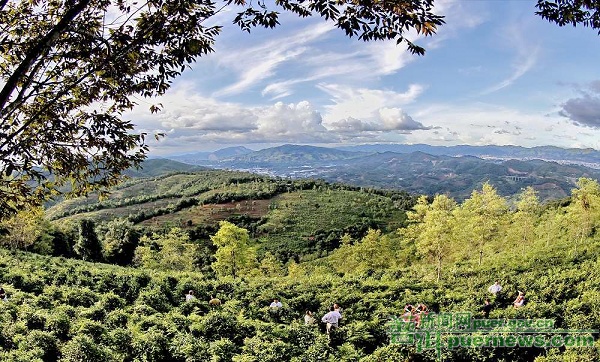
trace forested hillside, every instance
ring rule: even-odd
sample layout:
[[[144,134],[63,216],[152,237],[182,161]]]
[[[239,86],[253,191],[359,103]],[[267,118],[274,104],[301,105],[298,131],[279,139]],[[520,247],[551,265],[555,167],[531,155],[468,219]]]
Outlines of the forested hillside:
[[[388,233],[403,225],[405,218],[405,211],[411,208],[417,198],[402,191],[387,191],[332,184],[317,180],[291,180],[271,178],[243,172],[208,170],[192,173],[172,173],[150,178],[134,179],[114,189],[108,198],[99,202],[97,195],[65,201],[49,208],[47,214],[49,218],[59,223],[70,224],[86,219],[99,223],[121,218],[148,230],[166,230],[172,227],[178,227],[205,238],[216,231],[219,221],[228,220],[249,230],[261,246],[262,252],[270,251],[285,263],[292,256],[298,261],[301,257],[314,253],[318,256],[336,248],[342,236],[347,233],[356,238],[364,236],[369,228],[380,229]]]
[[[595,180],[580,179],[570,198],[560,203],[541,204],[535,191],[529,187],[512,201],[499,195],[493,185],[486,183],[460,203],[445,195],[414,197],[310,181],[293,181],[263,178],[251,174],[204,171],[198,174],[171,174],[154,179],[134,180],[116,189],[110,198],[99,203],[81,199],[45,211],[34,208],[2,223],[2,242],[6,249],[0,252],[0,284],[8,296],[0,306],[0,361],[376,361],[595,361],[600,358],[597,332],[593,334],[595,347],[447,348],[421,350],[414,344],[393,343],[390,337],[390,319],[405,314],[405,304],[427,304],[431,313],[471,313],[478,319],[484,298],[492,299],[491,319],[552,319],[557,330],[600,330],[600,235],[600,187]],[[305,325],[303,317],[307,309],[320,319],[334,302],[343,308],[341,325],[328,336],[322,323]],[[172,209],[145,217],[119,210],[167,199],[178,200],[187,200]],[[518,309],[511,305],[519,290],[525,292],[526,304]],[[488,287],[497,279],[504,289],[496,295],[489,294]],[[272,299],[282,300],[283,308],[269,308]],[[185,301],[190,289],[196,297]],[[562,332],[547,332],[548,339]]]

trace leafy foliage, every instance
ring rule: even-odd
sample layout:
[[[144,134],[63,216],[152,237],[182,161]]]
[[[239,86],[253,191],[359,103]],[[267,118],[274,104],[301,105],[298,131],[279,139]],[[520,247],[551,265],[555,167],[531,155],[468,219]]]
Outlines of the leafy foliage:
[[[221,221],[219,229],[215,235],[210,238],[217,248],[215,255],[216,260],[211,266],[219,276],[230,276],[234,278],[244,272],[252,268],[255,262],[255,251],[250,245],[249,235],[247,230],[238,227],[233,224],[226,221]]]
[[[178,228],[173,228],[168,233],[163,235],[154,233],[150,236],[143,236],[140,240],[140,245],[135,250],[135,264],[146,268],[164,270],[193,270],[197,247],[189,241],[189,237],[187,233]]]
[[[105,225],[106,231],[102,240],[103,244],[103,254],[104,258],[107,262],[122,265],[126,265],[130,264],[133,258],[135,250],[138,245],[140,236],[138,231],[133,227],[133,223],[123,219],[113,219]]]
[[[542,0],[538,0],[536,7],[538,8],[536,14],[549,21],[557,24],[560,26],[571,25],[576,26],[580,24],[593,29],[597,29],[600,36],[600,5],[597,1],[583,0],[556,0],[552,1]]]
[[[79,236],[77,242],[74,246],[74,250],[77,255],[84,260],[91,261],[102,261],[102,246],[95,230],[95,224],[92,220],[84,219],[79,222]]]
[[[19,249],[26,250],[35,245],[38,239],[46,237],[45,233],[49,228],[48,222],[44,218],[44,212],[42,208],[36,207],[22,210],[13,216],[5,220],[0,223],[0,244],[11,249]],[[38,252],[50,254],[52,250],[43,250],[48,248],[39,247],[40,243],[38,241]]]

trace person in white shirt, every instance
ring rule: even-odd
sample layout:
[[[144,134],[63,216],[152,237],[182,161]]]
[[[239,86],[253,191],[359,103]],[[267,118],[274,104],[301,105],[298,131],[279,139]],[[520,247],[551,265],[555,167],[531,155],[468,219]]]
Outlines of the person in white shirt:
[[[314,324],[316,320],[315,319],[313,316],[313,314],[311,311],[307,310],[304,317],[305,325],[310,325]]]
[[[185,297],[186,301],[191,301],[197,298],[194,295],[194,291],[192,290],[191,289]]]
[[[329,334],[332,328],[338,328],[338,324],[340,319],[342,318],[341,314],[335,310],[333,306],[332,306],[329,312],[322,317],[322,322],[326,323],[326,326],[327,334]]]
[[[282,304],[278,299],[274,299],[272,303],[270,305],[271,308],[281,308],[282,306]]]
[[[524,293],[520,291],[518,291],[518,295],[516,299],[513,303],[515,309],[519,308],[523,306],[525,302]]]
[[[488,288],[488,290],[491,294],[496,295],[503,289],[497,280],[495,283]]]

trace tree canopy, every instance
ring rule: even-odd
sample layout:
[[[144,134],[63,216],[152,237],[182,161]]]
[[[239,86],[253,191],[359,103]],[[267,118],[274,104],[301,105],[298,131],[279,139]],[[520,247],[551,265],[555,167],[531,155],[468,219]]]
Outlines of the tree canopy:
[[[212,265],[213,270],[220,276],[230,276],[235,279],[241,272],[247,271],[254,266],[256,254],[254,249],[250,245],[250,241],[249,234],[247,230],[236,226],[230,222],[221,221],[219,230],[215,235],[210,237],[212,242],[218,248],[214,255],[216,260]]]
[[[598,30],[600,36],[600,2],[592,0],[556,0],[552,1],[538,0],[536,7],[538,10],[536,14],[549,21],[557,24],[560,26],[571,25],[575,26],[580,25]]]

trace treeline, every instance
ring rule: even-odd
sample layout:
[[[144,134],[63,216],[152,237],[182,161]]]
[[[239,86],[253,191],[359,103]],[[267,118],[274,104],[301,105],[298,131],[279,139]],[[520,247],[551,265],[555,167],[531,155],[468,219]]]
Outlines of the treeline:
[[[516,254],[524,257],[533,251],[542,252],[557,245],[568,246],[573,254],[577,254],[584,244],[594,240],[600,227],[600,187],[595,180],[581,178],[569,201],[541,205],[533,188],[527,188],[512,202],[498,194],[491,184],[485,183],[480,190],[475,190],[469,198],[460,203],[445,195],[421,196],[412,211],[408,212],[408,224],[394,233],[384,234],[374,230],[361,240],[347,235],[341,246],[331,257],[331,265],[337,271],[350,274],[381,273],[384,269],[406,266],[419,261],[426,262],[436,281],[443,279],[451,268],[458,263],[471,262],[480,265],[494,261],[502,253]]]
[[[257,199],[261,192],[268,198],[278,194],[309,190],[314,193],[298,194],[298,199],[282,199],[268,218],[253,218],[242,215],[229,216],[228,220],[249,231],[251,236],[266,238],[260,246],[259,257],[269,251],[281,264],[293,260],[298,262],[308,255],[313,259],[333,253],[330,259],[332,268],[340,272],[378,271],[397,262],[404,266],[408,260],[423,260],[432,263],[437,280],[442,278],[447,265],[467,260],[476,261],[479,265],[495,257],[499,250],[505,250],[507,246],[524,254],[532,248],[550,247],[558,238],[569,240],[575,252],[589,238],[594,236],[600,225],[600,187],[596,181],[582,177],[569,202],[541,205],[533,188],[527,188],[512,202],[498,194],[493,186],[487,183],[460,204],[445,195],[423,196],[418,199],[406,221],[399,222],[397,231],[386,229],[386,224],[379,224],[387,213],[398,211],[385,200],[375,198],[346,200],[347,194],[331,192],[348,189],[340,185],[332,185],[316,180],[272,180],[267,183],[258,182],[254,179],[242,179],[238,186],[239,194],[215,191],[201,202],[241,198]],[[96,224],[91,220],[84,219],[70,223],[52,224],[45,220],[42,209],[27,210],[0,225],[0,243],[12,249],[18,249],[56,256],[75,257],[85,260],[106,262],[121,265],[134,265],[134,254],[142,238],[149,238],[156,234],[168,238],[171,228],[183,225],[165,226],[162,232],[138,227],[134,223],[148,217],[189,207],[201,201],[197,199],[185,199],[164,212],[160,207],[149,214]],[[209,239],[217,229],[206,225],[197,225],[179,233],[185,234],[185,243],[201,245],[203,252],[199,253],[191,264],[208,271],[213,247]],[[382,231],[367,250],[360,246],[361,240],[374,235],[368,233],[369,229]],[[354,214],[345,215],[338,198],[359,206]],[[355,218],[351,225],[342,227],[343,221],[335,221],[337,215]],[[379,253],[391,262],[382,264],[377,263]],[[325,220],[330,226],[326,228],[318,228]],[[399,200],[410,200],[406,195],[400,194]],[[391,195],[378,191],[366,190],[375,194]],[[367,253],[373,257],[363,258],[363,253]],[[341,267],[337,267],[336,258],[340,260]],[[358,264],[351,264],[356,259]]]

